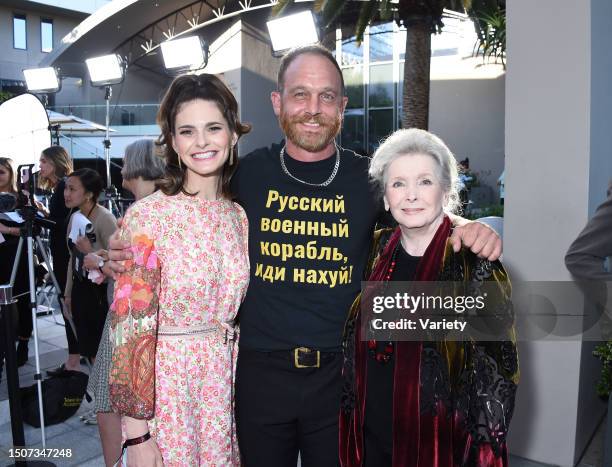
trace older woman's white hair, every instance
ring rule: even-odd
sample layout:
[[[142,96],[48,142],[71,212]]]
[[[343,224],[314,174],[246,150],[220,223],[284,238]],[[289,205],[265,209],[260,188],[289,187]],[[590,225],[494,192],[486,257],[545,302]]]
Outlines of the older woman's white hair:
[[[160,179],[164,173],[166,165],[165,160],[157,148],[153,139],[140,139],[133,142],[126,147],[124,157],[122,174],[124,179],[131,180],[140,177],[144,180],[149,181],[154,181]]]
[[[426,130],[414,129],[400,129],[389,136],[377,149],[372,159],[369,169],[370,178],[377,186],[382,194],[384,193],[386,184],[388,167],[398,157],[420,154],[432,156],[438,167],[438,176],[443,189],[447,196],[447,201],[443,209],[448,212],[453,212],[460,206],[458,191],[458,172],[456,159],[450,150],[440,138]]]

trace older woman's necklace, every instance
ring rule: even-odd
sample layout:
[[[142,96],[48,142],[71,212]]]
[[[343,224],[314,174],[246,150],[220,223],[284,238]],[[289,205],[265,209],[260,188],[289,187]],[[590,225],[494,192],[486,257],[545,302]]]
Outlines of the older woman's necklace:
[[[367,344],[370,355],[379,363],[384,364],[390,361],[394,351],[394,345],[393,341],[387,341],[381,351],[378,350],[378,344],[376,340],[370,339]],[[390,264],[386,274],[385,275],[385,283],[391,280],[396,265],[398,252],[401,247],[401,243],[398,242],[398,244],[395,249],[391,258]]]

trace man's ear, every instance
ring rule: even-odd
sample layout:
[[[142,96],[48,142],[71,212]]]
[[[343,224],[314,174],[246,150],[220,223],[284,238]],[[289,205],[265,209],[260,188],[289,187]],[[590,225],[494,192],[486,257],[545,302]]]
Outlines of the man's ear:
[[[281,95],[279,91],[275,91],[271,92],[271,99],[272,105],[274,112],[277,117],[280,116],[281,110]]]
[[[343,114],[345,110],[348,103],[348,98],[347,96],[343,96],[342,99],[342,108],[341,110]]]

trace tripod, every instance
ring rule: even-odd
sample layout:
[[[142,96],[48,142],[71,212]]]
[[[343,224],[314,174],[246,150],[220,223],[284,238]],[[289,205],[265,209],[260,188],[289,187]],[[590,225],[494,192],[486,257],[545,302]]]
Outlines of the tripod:
[[[25,206],[20,212],[25,221],[22,227],[19,241],[11,275],[10,284],[11,290],[14,285],[21,257],[23,251],[24,239],[27,245],[28,275],[30,306],[32,315],[35,356],[35,365],[36,371],[34,376],[37,386],[42,448],[46,448],[46,442],[44,416],[42,394],[42,377],[40,369],[40,363],[38,341],[36,291],[36,286],[34,274],[34,243],[35,241],[43,257],[54,286],[58,292],[60,299],[60,306],[64,311],[65,307],[63,301],[61,289],[51,267],[48,255],[40,238],[38,232],[41,226],[51,227],[54,223],[51,221],[37,218],[35,209],[29,206]],[[65,315],[66,320],[76,335],[76,331],[71,317]],[[9,377],[7,364],[7,384]],[[21,423],[21,431],[23,434],[23,426]]]

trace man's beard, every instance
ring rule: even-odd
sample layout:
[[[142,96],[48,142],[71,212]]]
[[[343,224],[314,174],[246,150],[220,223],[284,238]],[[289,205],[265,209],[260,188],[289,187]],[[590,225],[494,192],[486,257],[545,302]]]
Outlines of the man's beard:
[[[320,114],[314,115],[307,113],[295,116],[288,116],[285,112],[281,110],[280,121],[281,127],[287,138],[298,147],[310,152],[318,152],[326,148],[333,140],[339,132],[341,125],[341,117],[339,114],[334,118],[330,118]],[[298,128],[299,123],[318,123],[323,130],[319,133],[311,133]]]

